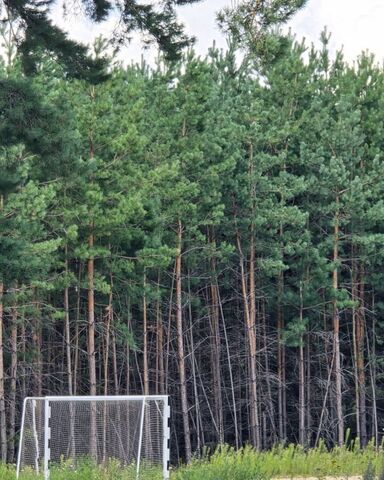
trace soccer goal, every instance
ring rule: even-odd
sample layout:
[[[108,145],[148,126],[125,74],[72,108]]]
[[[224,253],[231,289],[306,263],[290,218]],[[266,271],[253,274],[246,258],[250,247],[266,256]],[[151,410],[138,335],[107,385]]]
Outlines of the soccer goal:
[[[43,475],[46,480],[50,478],[50,473],[59,465],[74,469],[82,462],[93,462],[98,465],[107,465],[111,460],[132,473],[132,478],[144,480],[146,470],[151,473],[150,478],[169,479],[169,441],[170,435],[169,424],[170,412],[168,396],[52,396],[43,398],[29,397],[24,400],[17,468],[17,478],[24,469],[32,470],[37,474]]]

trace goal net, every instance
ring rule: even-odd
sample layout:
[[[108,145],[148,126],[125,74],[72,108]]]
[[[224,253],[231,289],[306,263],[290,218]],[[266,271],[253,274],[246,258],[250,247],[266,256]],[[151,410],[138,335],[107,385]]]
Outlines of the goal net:
[[[127,478],[145,480],[147,472],[151,479],[169,479],[169,422],[170,410],[167,396],[60,396],[62,397],[26,398],[24,402],[17,467],[17,476],[24,470],[31,470],[47,479],[57,467],[75,469],[86,462],[107,467],[112,462],[127,470]]]

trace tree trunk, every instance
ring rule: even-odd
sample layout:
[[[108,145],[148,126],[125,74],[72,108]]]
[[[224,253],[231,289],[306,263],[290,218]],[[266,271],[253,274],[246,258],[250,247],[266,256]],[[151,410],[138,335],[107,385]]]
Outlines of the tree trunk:
[[[211,269],[213,277],[210,287],[211,307],[210,323],[211,337],[211,358],[215,412],[215,417],[218,433],[218,444],[224,444],[224,430],[223,407],[221,384],[221,346],[219,322],[220,314],[219,310],[218,289],[216,278],[216,262],[214,256],[211,259]],[[215,242],[212,234],[209,242],[214,246]]]
[[[278,386],[278,403],[279,437],[280,442],[285,443],[286,439],[286,425],[287,421],[286,406],[286,385],[285,362],[285,346],[283,341],[284,321],[284,317],[282,305],[282,297],[284,286],[284,273],[281,271],[279,275],[278,286],[278,295],[277,318],[277,350]]]
[[[376,320],[375,311],[375,294],[376,293],[372,292],[372,305],[371,307],[373,315],[372,316],[372,347],[370,347],[370,342],[368,332],[367,333],[367,350],[369,362],[370,380],[372,392],[372,436],[375,441],[376,450],[379,446],[378,417],[377,414],[377,404],[376,379],[377,375],[376,370],[376,361],[377,363],[376,354],[376,329],[375,324]]]
[[[182,280],[181,276],[182,258],[182,225],[180,220],[178,221],[177,238],[177,250],[175,274],[176,274],[176,312],[177,334],[178,356],[178,362],[180,383],[181,399],[183,425],[186,462],[189,463],[192,457],[190,430],[189,421],[189,415],[186,380],[185,357],[184,350],[183,327],[182,298]]]
[[[235,389],[233,375],[232,359],[230,354],[229,341],[227,330],[226,322],[224,314],[223,307],[220,295],[220,291],[218,287],[218,298],[222,323],[226,349],[226,353],[228,365],[230,385],[231,389],[231,398],[233,409],[233,419],[235,434],[235,445],[237,450],[240,445],[239,432],[239,428],[237,416],[237,410]]]
[[[8,462],[12,463],[14,461],[15,445],[15,428],[16,406],[16,392],[17,370],[17,338],[18,332],[16,304],[11,309],[11,368],[10,375],[9,414],[9,433],[8,456]]]
[[[113,286],[112,281],[112,274],[111,277],[111,281],[108,306],[106,307],[105,318],[105,330],[104,353],[104,395],[108,396],[109,376],[109,367],[110,345],[110,334],[113,311],[112,300],[112,290]],[[103,412],[103,450],[102,463],[105,464],[107,459],[107,423],[108,405],[105,401]]]
[[[255,260],[255,251],[253,237],[253,231],[251,234],[249,280],[249,295],[248,293],[245,269],[244,262],[244,258],[241,245],[240,235],[237,231],[237,243],[240,261],[241,284],[242,292],[248,345],[249,363],[249,384],[250,416],[250,426],[251,442],[255,449],[259,449],[261,440],[260,435],[260,425],[258,411],[257,373],[256,356],[257,347],[256,344],[256,319],[255,296],[255,282],[254,278]]]
[[[200,455],[202,446],[203,445],[201,432],[203,431],[203,426],[201,416],[199,397],[198,391],[196,369],[196,364],[194,336],[193,320],[191,304],[191,300],[190,277],[188,273],[188,305],[190,341],[190,346],[191,370],[193,382],[194,401],[195,407],[195,415],[196,419],[195,423],[196,441],[196,450]]]
[[[173,310],[174,306],[173,303],[173,299],[176,275],[176,260],[175,263],[171,280],[170,296],[169,301],[168,316],[166,334],[166,338],[165,361],[165,394],[168,394],[169,372],[170,349],[171,345],[171,330],[173,314]]]
[[[355,405],[356,427],[356,437],[360,439],[361,435],[360,428],[360,401],[359,388],[358,365],[358,344],[357,337],[359,330],[358,325],[358,317],[357,312],[358,308],[354,304],[352,311],[352,328],[353,350],[353,364],[355,387]],[[354,245],[352,245],[352,279],[351,294],[353,302],[358,303],[357,280],[357,273],[356,262],[355,257],[357,253]]]
[[[367,443],[367,426],[366,403],[366,387],[365,364],[365,309],[364,305],[365,289],[364,268],[360,265],[359,280],[358,278],[359,300],[359,305],[357,311],[356,341],[357,341],[356,349],[357,353],[357,369],[360,411],[360,418],[361,446],[365,447]]]
[[[265,305],[265,301],[263,298],[262,307],[262,328],[264,356],[265,370],[266,381],[267,389],[267,397],[266,402],[270,418],[271,428],[271,435],[272,445],[276,443],[277,439],[276,433],[275,410],[273,400],[272,388],[271,383],[271,377],[269,357],[268,340],[267,322],[266,317]],[[264,448],[267,448],[271,446],[270,444],[268,445],[264,441]]]
[[[6,422],[5,399],[5,394],[4,383],[5,379],[4,368],[4,356],[3,333],[3,324],[4,318],[3,299],[4,287],[2,282],[0,280],[0,439],[1,461],[6,464],[7,458],[7,441]]]
[[[131,388],[131,354],[130,356],[131,350],[131,346],[129,340],[127,340],[126,345],[126,394],[130,396]],[[127,320],[127,328],[130,333],[132,331],[131,318],[132,314],[130,302],[130,300],[128,297],[127,313],[128,311]]]
[[[80,264],[79,268],[77,286],[76,285],[77,298],[76,303],[75,338],[74,352],[73,371],[73,394],[76,395],[78,390],[78,375],[80,358],[79,357],[79,351],[80,335],[79,328],[80,318],[81,296],[81,289],[80,284],[81,286],[82,268],[82,264]]]
[[[94,298],[94,259],[92,251],[94,244],[94,236],[92,230],[88,238],[88,245],[90,250],[87,268],[88,284],[88,329],[87,350],[88,358],[89,380],[89,393],[92,397],[97,395],[96,374],[95,342],[95,321]],[[96,414],[96,406],[93,401],[91,405],[90,430],[90,454],[95,460],[97,457],[97,437]]]
[[[335,388],[336,411],[337,421],[337,442],[340,447],[344,444],[344,421],[342,407],[342,378],[341,365],[340,342],[340,319],[336,296],[338,291],[338,272],[339,250],[339,224],[340,220],[339,205],[339,198],[337,195],[336,200],[337,210],[334,219],[333,252],[333,261],[334,265],[333,270],[333,299],[332,303],[333,307],[333,332],[334,366]]]
[[[119,395],[120,387],[119,383],[118,366],[117,354],[116,335],[114,329],[112,329],[112,363],[113,369],[114,387],[114,391],[115,395]],[[113,322],[113,316],[112,317],[111,322]],[[112,316],[113,312],[112,310]]]
[[[307,337],[306,348],[306,422],[307,436],[306,445],[311,448],[312,432],[311,434],[312,426],[311,403],[311,335],[308,330],[306,337]]]
[[[143,289],[143,367],[144,389],[144,395],[149,395],[149,373],[148,368],[149,370],[148,363],[148,326],[147,311],[146,288],[146,275],[144,272]]]
[[[304,339],[302,334],[300,335],[299,354],[299,443],[304,447],[306,442],[305,417],[305,373],[304,350]],[[300,322],[303,326],[303,289],[301,281],[300,283]]]
[[[32,341],[34,349],[34,357],[35,357],[33,373],[34,381],[34,396],[38,397],[42,397],[42,356],[42,341],[41,322],[41,318],[40,307],[39,303],[36,299],[33,303],[34,303],[34,311],[32,325]],[[47,344],[50,345],[50,342]]]
[[[64,309],[65,315],[64,334],[66,349],[66,363],[67,373],[68,393],[71,397],[73,394],[73,381],[72,368],[71,345],[70,325],[69,306],[69,288],[67,285],[64,290]],[[75,458],[75,437],[74,414],[74,408],[72,403],[70,403],[69,410],[70,435],[69,444],[69,458]],[[65,249],[65,271],[68,276],[68,249],[66,244]]]
[[[158,281],[158,297],[156,303],[156,363],[157,383],[156,381],[157,388],[157,393],[161,395],[165,395],[165,381],[164,358],[164,330],[162,318],[162,314],[160,300],[160,274],[159,272]]]
[[[66,355],[67,378],[68,390],[68,395],[73,395],[73,379],[72,368],[71,345],[70,325],[69,306],[69,289],[66,285],[64,292],[64,301],[65,323],[64,327],[65,333]],[[65,254],[66,258],[65,263],[65,271],[68,276],[68,261],[67,256],[68,252],[67,245],[65,248]]]

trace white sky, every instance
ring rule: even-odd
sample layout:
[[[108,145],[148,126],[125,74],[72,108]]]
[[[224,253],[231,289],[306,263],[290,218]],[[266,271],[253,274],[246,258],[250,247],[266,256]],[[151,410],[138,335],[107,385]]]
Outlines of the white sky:
[[[299,39],[304,37],[310,42],[317,42],[321,32],[325,25],[332,34],[331,49],[343,47],[347,60],[352,60],[364,50],[368,49],[377,56],[377,60],[382,61],[384,57],[383,25],[384,19],[384,0],[310,0],[306,7],[289,23]],[[231,0],[206,0],[194,5],[179,8],[179,17],[185,23],[187,32],[197,38],[196,51],[203,56],[215,40],[218,47],[225,47],[226,43],[215,22],[216,12],[222,8],[231,4]],[[54,15],[54,21],[69,31],[71,37],[83,42],[88,43],[99,34],[109,35],[116,21],[112,18],[102,25],[93,25],[83,19],[78,15],[69,15],[68,19],[63,18],[59,0]],[[132,60],[136,61],[140,59],[142,52],[139,40],[135,38],[130,46],[121,53],[121,58],[128,63]],[[152,54],[148,53],[144,56],[149,60]]]

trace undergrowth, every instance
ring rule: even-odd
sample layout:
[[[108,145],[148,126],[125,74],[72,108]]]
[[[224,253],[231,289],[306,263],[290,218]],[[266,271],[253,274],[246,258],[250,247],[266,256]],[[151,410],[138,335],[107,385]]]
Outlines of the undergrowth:
[[[356,442],[346,447],[337,447],[329,451],[322,442],[316,449],[306,450],[300,446],[292,445],[285,447],[276,447],[269,451],[257,452],[248,446],[238,451],[228,446],[221,446],[211,455],[207,454],[202,458],[196,458],[187,466],[171,469],[171,480],[269,480],[274,477],[315,477],[321,479],[330,476],[347,478],[352,476],[359,475],[365,480],[384,480],[384,467],[383,448],[376,449],[372,443],[362,450]],[[104,468],[94,466],[91,462],[81,461],[76,469],[65,463],[52,468],[51,480],[136,480],[136,470],[134,465],[121,470],[117,462],[112,461]],[[158,469],[152,469],[145,466],[145,470],[140,476],[140,480],[162,480],[162,476]],[[15,480],[15,470],[13,466],[0,465],[0,480]],[[43,477],[38,477],[31,471],[24,471],[19,480],[36,480]]]
[[[64,462],[62,464],[52,466],[50,472],[50,480],[137,480],[136,471],[136,466],[134,465],[125,468],[121,468],[118,462],[114,461],[110,461],[106,466],[95,466],[92,461],[83,460],[77,464],[76,468]],[[161,469],[144,466],[139,478],[141,480],[164,480]],[[0,465],[0,480],[15,480],[16,476],[14,467],[10,466]],[[43,480],[44,476],[42,474],[38,475],[31,469],[24,469],[18,480]]]
[[[237,452],[228,446],[220,447],[210,458],[196,459],[189,465],[179,468],[173,475],[173,480],[250,480],[269,479],[273,477],[315,477],[321,479],[327,476],[351,477],[357,475],[366,477],[372,480],[372,477],[384,480],[384,469],[383,448],[376,449],[372,443],[362,450],[357,441],[346,447],[336,447],[329,451],[322,442],[316,449],[307,450],[300,446],[292,444],[286,447],[277,446],[269,451],[257,452],[249,447],[244,448]]]

